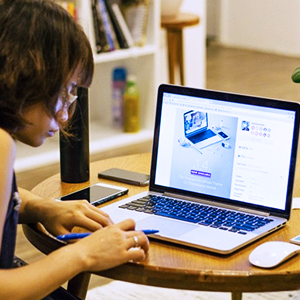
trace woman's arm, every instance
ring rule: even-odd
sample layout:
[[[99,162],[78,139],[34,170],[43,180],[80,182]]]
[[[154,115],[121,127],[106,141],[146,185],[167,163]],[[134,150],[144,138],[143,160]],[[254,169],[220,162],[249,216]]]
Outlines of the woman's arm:
[[[54,252],[42,259],[30,265],[19,268],[6,270],[0,269],[0,299],[24,299],[37,300],[42,298],[76,275],[82,272],[108,269],[131,260],[140,261],[145,259],[149,246],[148,238],[141,232],[134,232],[135,223],[131,220],[127,220],[121,223],[108,226],[75,243],[66,246]],[[45,224],[51,223],[50,227],[54,233],[68,231],[72,226],[72,219],[74,224],[93,230],[101,227],[103,223],[110,224],[110,220],[106,215],[84,201],[79,203],[61,202],[50,199],[43,199],[21,189],[20,193],[24,203],[21,208],[21,220],[33,222],[41,221]],[[15,158],[15,143],[8,133],[0,129],[0,139],[1,143],[0,154],[0,244],[2,240],[4,224],[12,188],[13,172],[13,166]],[[138,237],[140,248],[134,251],[130,249],[135,246],[134,235]]]
[[[0,299],[17,299],[21,300],[25,299],[36,300],[43,298],[64,283],[78,274],[85,271],[92,271],[108,269],[129,261],[140,261],[145,259],[149,246],[148,238],[141,231],[133,231],[135,224],[133,220],[127,220],[117,224],[108,226],[75,243],[66,246],[54,252],[42,259],[34,263],[24,267],[8,270],[0,270]],[[140,248],[134,250],[130,249],[135,246],[135,242],[132,236],[137,236]]]

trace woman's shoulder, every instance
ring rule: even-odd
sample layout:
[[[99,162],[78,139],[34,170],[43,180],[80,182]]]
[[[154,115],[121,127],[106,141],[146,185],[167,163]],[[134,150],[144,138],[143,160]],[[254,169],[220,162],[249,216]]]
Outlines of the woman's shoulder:
[[[5,130],[1,128],[0,129],[0,136],[1,144],[3,143],[1,142],[6,143],[12,146],[16,144],[15,143],[11,135]]]
[[[14,158],[16,150],[16,146],[15,142],[10,134],[6,131],[1,128],[0,129],[0,156],[13,156]],[[0,158],[1,160],[1,157]]]

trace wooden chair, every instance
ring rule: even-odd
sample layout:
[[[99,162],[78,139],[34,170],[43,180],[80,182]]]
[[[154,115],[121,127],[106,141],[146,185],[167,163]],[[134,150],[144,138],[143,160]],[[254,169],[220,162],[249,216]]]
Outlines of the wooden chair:
[[[183,29],[186,27],[196,25],[198,24],[200,20],[199,16],[193,14],[187,13],[180,13],[173,17],[162,17],[161,22],[161,27],[166,29],[167,33],[168,60],[169,74],[169,81],[171,84],[175,84],[175,80],[176,68],[179,67],[180,81],[181,85],[185,85],[184,70],[184,64],[183,41]]]

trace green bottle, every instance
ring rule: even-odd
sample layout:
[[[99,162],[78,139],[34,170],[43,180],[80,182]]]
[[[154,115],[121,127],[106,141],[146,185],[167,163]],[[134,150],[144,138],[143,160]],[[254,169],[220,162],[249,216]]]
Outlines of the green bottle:
[[[136,83],[136,76],[130,74],[127,78],[127,83],[126,88],[124,94],[124,132],[138,132],[140,129],[140,101],[138,89]]]

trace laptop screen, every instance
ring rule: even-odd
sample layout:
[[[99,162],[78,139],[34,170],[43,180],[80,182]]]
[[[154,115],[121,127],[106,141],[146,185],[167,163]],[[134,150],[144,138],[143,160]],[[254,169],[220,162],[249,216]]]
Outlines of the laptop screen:
[[[219,92],[166,85],[159,87],[150,189],[182,194],[188,196],[194,196],[240,206],[287,214],[290,209],[295,168],[298,137],[299,105],[294,103]],[[219,139],[202,138],[198,141],[189,139],[189,134],[204,127],[214,133]]]

